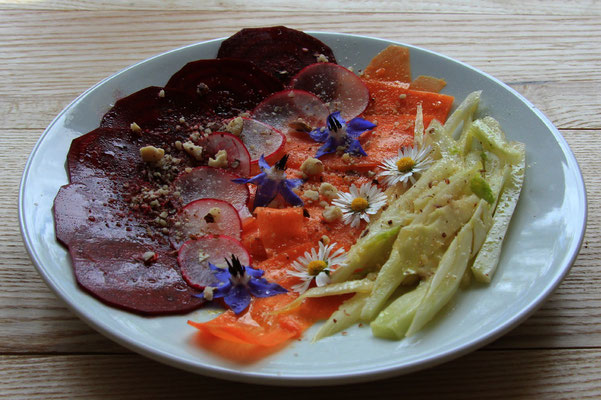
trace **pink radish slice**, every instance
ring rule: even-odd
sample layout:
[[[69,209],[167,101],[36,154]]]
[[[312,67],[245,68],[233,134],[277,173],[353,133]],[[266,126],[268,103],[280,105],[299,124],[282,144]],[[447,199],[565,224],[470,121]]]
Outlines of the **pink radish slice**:
[[[210,198],[223,200],[231,204],[238,212],[241,218],[243,219],[251,215],[247,207],[247,203],[249,198],[249,191],[247,185],[232,182],[233,179],[242,177],[222,169],[205,166],[201,166],[193,169],[189,172],[185,172],[179,175],[174,182],[175,190],[179,192],[181,201],[185,205],[196,200]]]
[[[314,94],[328,105],[330,112],[341,111],[342,118],[346,120],[352,119],[363,112],[367,106],[369,101],[369,90],[359,77],[349,70],[339,65],[330,63],[317,63],[306,67],[299,72],[291,81],[290,87],[310,92]]]
[[[205,142],[206,152],[210,157],[215,159],[215,156],[219,150],[225,150],[227,154],[227,158],[228,164],[226,168],[230,171],[246,177],[250,176],[250,169],[251,157],[247,148],[241,140],[233,134],[225,132],[215,132],[207,137]]]
[[[250,118],[242,118],[242,130],[239,136],[250,154],[251,160],[251,168],[256,169],[260,157],[262,154],[271,165],[274,158],[280,159],[283,154],[286,141],[285,135],[271,126]]]
[[[223,235],[208,235],[195,240],[190,240],[184,243],[180,248],[178,254],[178,262],[184,280],[192,287],[202,290],[207,286],[217,285],[218,282],[209,266],[209,262],[218,267],[227,269],[227,265],[224,259],[231,259],[232,254],[238,257],[242,265],[246,266],[250,265],[251,261],[250,255],[241,243],[237,240],[231,237]]]
[[[180,247],[182,243],[188,240],[211,234],[220,235],[226,235],[234,238],[240,241],[242,226],[237,210],[232,205],[225,201],[216,199],[211,199],[207,198],[194,201],[185,206],[178,214],[170,235],[171,242],[176,249]]]
[[[287,135],[290,130],[294,131],[299,130],[298,125],[303,125],[307,128],[301,130],[310,130],[327,125],[326,121],[329,114],[329,110],[321,100],[311,93],[302,90],[290,89],[275,93],[264,100],[253,110],[252,114],[254,119],[269,125]]]

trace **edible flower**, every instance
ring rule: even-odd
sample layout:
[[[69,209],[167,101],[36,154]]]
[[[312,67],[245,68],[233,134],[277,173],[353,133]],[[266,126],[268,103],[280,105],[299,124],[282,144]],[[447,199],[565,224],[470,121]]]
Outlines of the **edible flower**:
[[[384,160],[379,166],[384,170],[377,175],[383,178],[384,183],[391,186],[401,183],[405,186],[409,180],[413,185],[416,181],[415,176],[428,168],[433,162],[429,156],[431,151],[430,145],[421,149],[417,146],[399,148],[397,156]]]
[[[222,269],[209,262],[210,268],[218,282],[216,287],[207,287],[203,293],[194,296],[208,300],[212,300],[218,298],[223,298],[225,303],[235,314],[239,314],[247,308],[250,304],[251,296],[258,297],[268,297],[287,292],[287,290],[276,283],[272,283],[263,278],[264,271],[247,266],[243,266],[235,255],[231,255],[231,260],[225,259],[229,269]]]
[[[369,223],[369,216],[377,213],[379,209],[387,204],[387,197],[378,187],[368,182],[362,185],[359,189],[353,184],[350,188],[350,193],[339,193],[339,197],[331,202],[336,206],[340,207],[343,213],[343,221],[353,227],[357,227],[362,219]]]
[[[326,154],[332,153],[342,149],[344,153],[348,153],[352,155],[357,155],[368,156],[357,139],[363,133],[376,127],[376,125],[364,119],[356,117],[347,122],[340,116],[340,112],[338,111],[331,114],[327,117],[327,126],[315,129],[308,133],[313,140],[324,143],[318,150],[315,157],[318,158]]]
[[[315,280],[317,287],[326,286],[330,281],[330,273],[335,269],[334,266],[341,265],[345,262],[346,257],[344,254],[344,249],[340,247],[334,250],[337,244],[333,243],[326,246],[320,240],[318,249],[314,248],[307,252],[292,263],[294,270],[287,271],[288,275],[300,278],[302,282],[296,285],[292,286],[292,290],[299,293],[305,292],[308,288],[313,280]]]
[[[249,183],[257,186],[257,188],[253,204],[254,208],[266,206],[280,193],[285,201],[293,206],[302,206],[303,202],[299,196],[291,190],[302,184],[302,179],[286,179],[286,174],[285,172],[288,155],[286,154],[271,167],[262,155],[258,162],[261,173],[249,179],[243,178],[234,179],[233,182],[238,183]]]

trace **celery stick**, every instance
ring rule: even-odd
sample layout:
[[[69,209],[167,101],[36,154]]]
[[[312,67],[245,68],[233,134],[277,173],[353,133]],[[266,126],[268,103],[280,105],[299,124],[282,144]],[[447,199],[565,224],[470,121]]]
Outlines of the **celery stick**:
[[[343,330],[360,321],[361,311],[364,305],[367,294],[363,293],[358,293],[351,298],[346,300],[330,317],[321,327],[315,335],[312,342],[314,342]]]
[[[374,336],[387,339],[396,340],[402,339],[410,325],[421,302],[428,289],[429,283],[422,281],[415,289],[402,295],[384,309],[370,325]]]
[[[516,165],[512,165],[510,175],[506,181],[492,219],[492,225],[480,250],[472,266],[472,270],[476,279],[481,282],[490,283],[490,282],[498,264],[503,242],[512,216],[518,201],[523,183],[525,170],[525,148],[521,146],[522,160]]]
[[[445,253],[433,278],[427,292],[415,313],[414,318],[405,336],[411,336],[421,329],[426,323],[430,321],[451,298],[457,290],[468,263],[471,250],[473,231],[471,223],[467,223],[461,230],[455,238]]]
[[[482,91],[476,91],[469,94],[453,113],[449,117],[445,123],[444,126],[447,135],[453,137],[455,132],[461,123],[462,122],[471,121],[473,115],[477,109]]]

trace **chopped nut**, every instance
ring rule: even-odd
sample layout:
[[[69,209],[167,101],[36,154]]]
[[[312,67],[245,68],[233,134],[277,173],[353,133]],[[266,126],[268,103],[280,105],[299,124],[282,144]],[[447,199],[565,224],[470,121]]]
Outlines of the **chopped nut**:
[[[159,99],[160,98],[164,98],[165,97],[165,93],[164,89],[161,89],[158,94]]]
[[[183,123],[181,124],[185,123],[185,118],[184,117],[180,117],[179,119],[179,123]]]
[[[240,117],[237,117],[233,119],[226,125],[225,130],[237,136],[238,136],[242,133],[244,120]]]
[[[165,153],[164,149],[153,147],[155,146],[147,146],[140,148],[140,153],[141,157],[144,162],[156,162],[160,161],[163,157]]]
[[[338,191],[336,187],[331,184],[327,182],[323,182],[320,186],[319,189],[319,193],[325,197],[330,200],[334,199],[338,197]]]
[[[312,157],[308,157],[302,164],[300,170],[308,176],[316,176],[322,174],[324,170],[324,166],[322,162],[318,159]]]
[[[344,153],[341,158],[346,163],[352,163],[353,160],[352,159],[349,153]]]
[[[141,127],[135,122],[134,122],[130,124],[130,128],[133,132],[138,133],[142,132],[141,131]]]
[[[182,146],[182,142],[178,140],[174,144],[176,149],[181,151],[183,147]]]
[[[214,221],[217,221],[219,218],[221,214],[221,209],[218,207],[214,207],[209,210],[209,214],[213,217]]]
[[[200,161],[202,158],[202,154],[203,148],[200,146],[196,145],[190,141],[186,141],[182,146],[185,152],[194,157],[195,159]]]
[[[319,54],[318,56],[317,54],[316,61],[319,63],[325,63],[329,62],[329,61],[328,57],[323,54]]]
[[[142,256],[143,261],[146,263],[151,262],[149,261],[154,261],[157,257],[156,253],[152,251],[146,251]]]
[[[306,190],[303,195],[308,199],[311,201],[317,201],[319,198],[319,194],[317,191],[311,190]]]
[[[217,152],[214,159],[213,158],[209,158],[208,165],[212,167],[220,168],[224,168],[228,166],[227,151],[222,149]]]
[[[327,235],[323,235],[320,240],[321,240],[321,241],[324,245],[328,245],[329,244],[331,240],[330,239]]]
[[[322,213],[322,214],[326,222],[333,222],[341,218],[343,214],[341,209],[339,207],[335,206],[327,206]]]
[[[204,289],[203,294],[204,299],[208,301],[212,301],[213,299],[213,292],[214,288],[210,286],[206,286]]]

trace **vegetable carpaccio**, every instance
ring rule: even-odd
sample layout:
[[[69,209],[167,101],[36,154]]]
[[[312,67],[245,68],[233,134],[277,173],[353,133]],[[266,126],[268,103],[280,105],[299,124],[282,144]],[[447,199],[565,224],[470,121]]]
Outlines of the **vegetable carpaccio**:
[[[56,238],[68,248],[78,285],[109,305],[145,315],[184,313],[202,306],[202,283],[206,261],[187,257],[185,278],[178,262],[178,249],[208,248],[218,242],[218,254],[227,253],[222,247],[235,242],[236,253],[248,255],[248,263],[265,270],[265,277],[289,289],[295,282],[282,272],[289,263],[322,239],[349,249],[366,225],[351,227],[327,214],[335,191],[348,191],[351,184],[376,183],[374,171],[378,164],[403,146],[412,143],[416,104],[422,104],[426,126],[431,119],[445,120],[453,100],[450,96],[408,89],[410,83],[352,76],[338,65],[331,48],[310,35],[284,27],[244,29],[222,43],[217,59],[193,61],[174,74],[164,87],[148,87],[117,101],[101,120],[100,127],[74,140],[67,156],[69,183],[60,189],[54,203]],[[346,158],[334,153],[323,156],[319,173],[304,161],[313,157],[321,145],[310,138],[307,131],[324,125],[338,95],[346,118],[358,115],[378,125],[358,139],[367,156]],[[259,172],[257,161],[262,154],[270,165],[288,153],[286,176],[304,181],[296,191],[305,203],[303,207],[286,207],[277,197],[269,207],[253,208],[254,187],[232,183],[233,178],[246,178]],[[308,314],[280,321],[281,338],[296,338],[314,319]],[[262,299],[250,308],[256,310],[291,301],[296,295],[289,292],[284,300]],[[323,317],[336,308],[336,299],[328,299],[328,306],[311,315]],[[319,75],[352,86],[342,88],[333,81],[319,86]],[[220,321],[201,331],[219,336]],[[199,224],[181,219],[202,212]],[[224,202],[231,204],[223,212],[215,211]],[[317,85],[322,93],[306,92]],[[229,225],[219,218],[230,218],[236,222]],[[227,326],[234,317],[224,314]],[[360,93],[351,100],[348,93]],[[254,319],[272,320],[264,315]],[[189,227],[199,227],[196,235]]]

